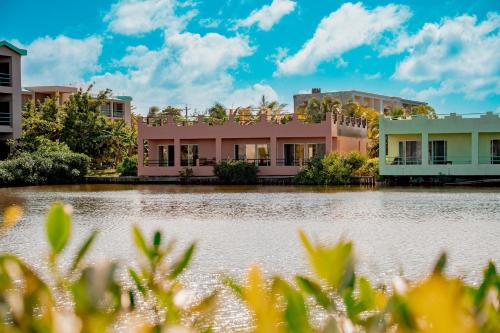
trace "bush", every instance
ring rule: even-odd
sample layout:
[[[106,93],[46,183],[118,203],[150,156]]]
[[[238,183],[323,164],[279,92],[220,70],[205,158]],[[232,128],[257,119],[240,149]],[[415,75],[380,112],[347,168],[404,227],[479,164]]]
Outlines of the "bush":
[[[349,184],[351,181],[351,177],[364,165],[367,160],[367,158],[358,152],[351,152],[346,154],[342,154],[335,152],[333,152],[326,156],[309,161],[301,171],[297,175],[294,179],[294,184],[322,185],[345,184]]]
[[[356,175],[361,176],[371,176],[378,177],[379,173],[379,158],[373,158],[366,160],[364,164],[355,172]]]
[[[58,151],[60,152],[46,152],[22,153],[8,160],[0,162],[0,184],[5,185],[29,185],[61,183],[72,183],[80,181],[87,173],[90,160],[86,155]]]
[[[258,167],[253,163],[249,163],[242,161],[224,161],[214,166],[214,173],[218,178],[220,182],[227,184],[251,184],[257,182]]]
[[[120,174],[120,176],[137,176],[137,166],[138,162],[137,160],[137,156],[131,156],[133,157],[126,156],[123,161],[118,165],[117,170]]]

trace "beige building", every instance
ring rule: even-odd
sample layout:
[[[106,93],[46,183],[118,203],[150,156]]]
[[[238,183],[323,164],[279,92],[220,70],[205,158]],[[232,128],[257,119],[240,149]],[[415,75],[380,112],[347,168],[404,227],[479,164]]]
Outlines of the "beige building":
[[[21,135],[21,113],[22,109],[21,96],[21,57],[27,54],[26,50],[20,49],[6,41],[0,41],[0,159],[5,158],[9,152],[9,148],[7,144],[7,140],[17,138]]]
[[[294,95],[294,112],[302,105],[306,104],[310,98],[316,98],[320,100],[327,96],[340,100],[344,104],[348,103],[351,101],[355,102],[360,105],[372,108],[379,111],[382,114],[395,108],[402,108],[409,112],[413,106],[426,105],[427,103],[405,99],[398,97],[394,97],[371,93],[354,90],[346,91],[328,92],[322,93],[320,88],[314,88],[311,93]]]
[[[54,98],[59,105],[63,105],[70,97],[70,96],[78,91],[78,88],[70,86],[34,86],[32,87],[24,87],[22,94],[22,101],[23,105],[29,100],[36,100],[41,102],[46,98]],[[131,124],[131,104],[132,98],[129,96],[112,96],[102,105],[101,110],[104,115],[114,120],[122,120],[129,125]]]

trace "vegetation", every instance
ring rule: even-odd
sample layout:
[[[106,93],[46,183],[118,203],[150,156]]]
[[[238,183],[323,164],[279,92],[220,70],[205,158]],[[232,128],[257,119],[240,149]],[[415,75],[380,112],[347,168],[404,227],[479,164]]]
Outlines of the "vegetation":
[[[149,241],[137,226],[133,226],[132,233],[140,264],[130,264],[128,282],[117,278],[118,264],[113,262],[87,263],[86,257],[99,233],[93,231],[75,253],[69,266],[60,264],[60,258],[67,249],[72,232],[71,207],[58,203],[50,208],[47,215],[46,230],[49,247],[48,265],[50,272],[41,276],[13,254],[0,254],[0,332],[109,333],[119,327],[126,331],[147,333],[160,332],[213,332],[216,324],[214,314],[223,307],[219,296],[223,288],[230,289],[248,310],[252,317],[252,322],[248,323],[249,331],[256,333],[278,332],[323,333],[372,332],[431,333],[450,332],[463,333],[500,332],[500,277],[493,262],[488,264],[478,285],[469,285],[459,278],[445,274],[447,255],[441,255],[429,275],[418,281],[410,281],[396,276],[391,286],[373,285],[368,278],[357,273],[354,245],[351,241],[341,240],[335,244],[313,243],[304,232],[298,233],[312,270],[310,275],[297,275],[291,279],[280,276],[265,277],[260,267],[255,265],[249,269],[245,280],[241,283],[230,277],[224,277],[221,286],[192,303],[187,300],[186,292],[179,279],[189,266],[197,246],[193,242],[174,260],[169,258],[174,246],[172,241],[165,242],[162,233],[156,230]],[[5,232],[19,221],[22,213],[19,207],[11,206],[5,213],[0,231]]]
[[[321,185],[329,185],[350,184],[353,176],[376,176],[378,173],[378,163],[373,159],[368,160],[366,156],[362,155],[358,152],[353,151],[349,153],[344,154],[333,152],[326,156],[308,161],[305,166],[297,175],[294,179],[294,184]]]
[[[244,161],[232,161],[223,161],[218,164],[214,166],[214,174],[218,177],[219,181],[225,184],[253,184],[257,182],[258,166],[254,163],[248,163]]]
[[[63,151],[39,151],[31,153],[24,152],[19,154],[14,158],[0,162],[0,185],[28,185],[49,184],[72,183],[80,181],[87,173],[90,161],[86,155]]]
[[[126,156],[123,160],[118,166],[117,170],[120,174],[122,176],[137,176],[137,171],[138,161],[137,156],[131,156],[133,157]]]
[[[91,158],[92,166],[98,168],[105,166],[115,166],[126,156],[136,154],[137,136],[135,127],[130,128],[122,121],[113,121],[102,115],[100,108],[110,94],[109,90],[100,92],[96,98],[90,95],[90,88],[86,91],[79,91],[71,96],[61,107],[53,99],[47,98],[42,102],[30,101],[25,105],[22,122],[23,126],[21,138],[13,143],[16,154],[24,152],[34,152],[53,147],[58,151],[68,148],[72,152],[85,154]]]

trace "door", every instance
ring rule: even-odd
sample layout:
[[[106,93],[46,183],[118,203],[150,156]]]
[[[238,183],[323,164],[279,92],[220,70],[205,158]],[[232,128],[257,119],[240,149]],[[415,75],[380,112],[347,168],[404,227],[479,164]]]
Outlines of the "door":
[[[284,144],[284,153],[285,165],[288,166],[293,166],[294,164],[294,144]]]
[[[447,158],[447,142],[444,140],[433,140],[435,141],[430,141],[429,148],[429,154],[431,161],[432,164],[446,164],[448,163]]]
[[[491,140],[491,164],[500,164],[500,140],[496,139],[495,140]]]

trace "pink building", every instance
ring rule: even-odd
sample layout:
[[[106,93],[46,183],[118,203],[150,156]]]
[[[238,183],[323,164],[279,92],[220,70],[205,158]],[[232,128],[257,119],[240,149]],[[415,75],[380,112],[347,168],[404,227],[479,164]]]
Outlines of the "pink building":
[[[259,176],[287,176],[296,174],[308,159],[324,155],[333,151],[344,152],[355,151],[366,152],[367,138],[366,120],[349,118],[327,112],[325,120],[319,123],[305,123],[297,119],[296,114],[290,122],[284,124],[268,121],[265,116],[253,124],[241,124],[235,121],[233,114],[229,114],[229,120],[222,124],[207,124],[203,116],[198,117],[197,121],[187,124],[176,124],[172,116],[162,119],[140,118],[138,124],[138,176],[178,176],[180,172],[188,168],[192,169],[194,176],[213,176],[213,165],[223,160],[242,160],[255,163],[259,166]]]

